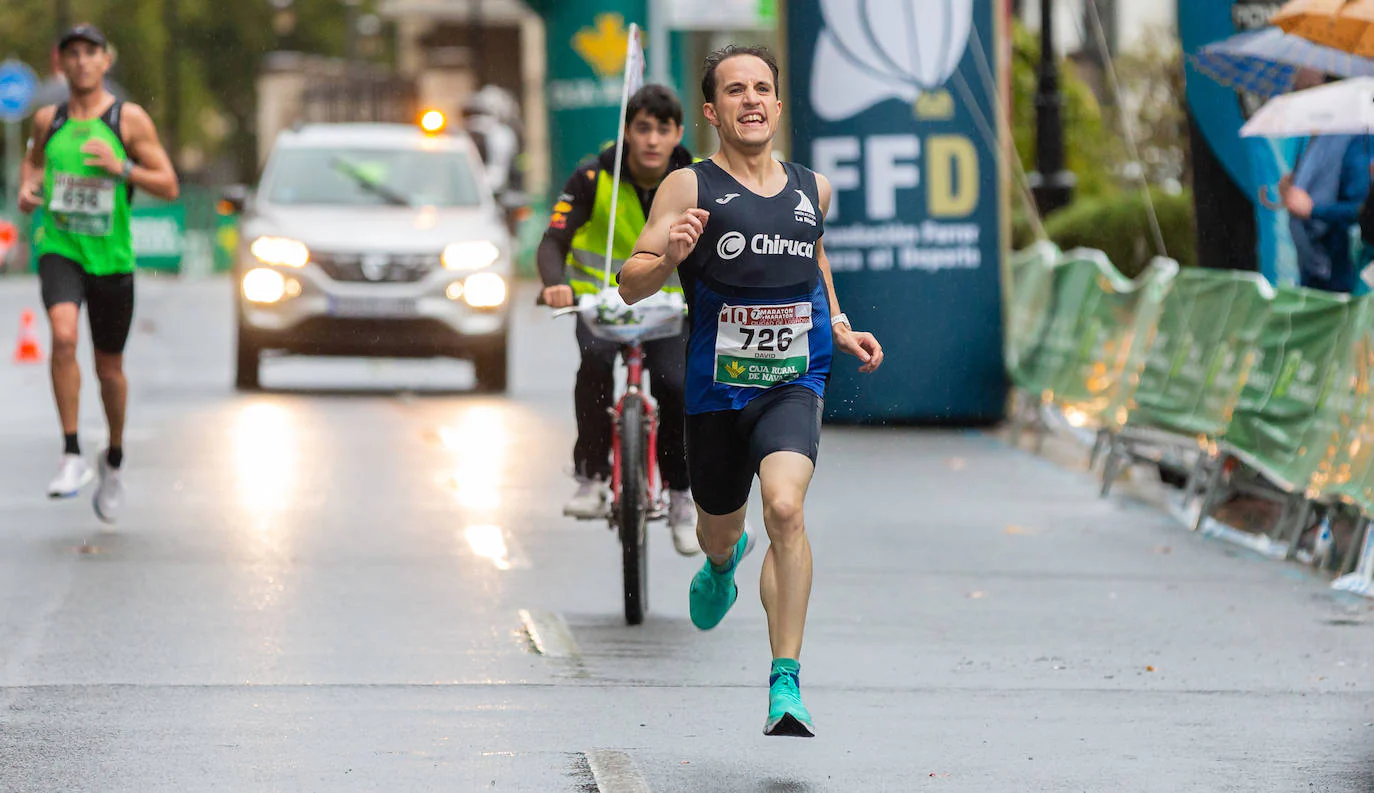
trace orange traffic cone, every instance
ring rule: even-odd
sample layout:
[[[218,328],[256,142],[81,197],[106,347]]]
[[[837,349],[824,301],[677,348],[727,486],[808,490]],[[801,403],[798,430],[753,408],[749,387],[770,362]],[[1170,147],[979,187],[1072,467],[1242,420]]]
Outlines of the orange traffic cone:
[[[21,324],[18,344],[14,357],[15,363],[39,363],[45,359],[34,329],[34,315],[32,311],[25,309],[21,315]]]

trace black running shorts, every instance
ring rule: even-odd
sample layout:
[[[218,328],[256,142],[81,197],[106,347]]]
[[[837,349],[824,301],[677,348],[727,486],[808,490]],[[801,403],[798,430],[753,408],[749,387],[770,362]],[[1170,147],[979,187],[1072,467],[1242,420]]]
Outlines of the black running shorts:
[[[97,351],[108,354],[121,354],[124,350],[131,327],[134,308],[134,274],[97,276],[87,273],[79,263],[57,254],[46,254],[40,257],[38,268],[43,303],[48,310],[61,303],[87,304],[93,346]]]
[[[711,515],[727,515],[745,506],[761,461],[770,454],[787,451],[803,454],[815,463],[818,457],[823,401],[815,392],[803,385],[777,387],[755,398],[741,410],[712,412],[686,416],[687,454],[693,497],[702,510]]]

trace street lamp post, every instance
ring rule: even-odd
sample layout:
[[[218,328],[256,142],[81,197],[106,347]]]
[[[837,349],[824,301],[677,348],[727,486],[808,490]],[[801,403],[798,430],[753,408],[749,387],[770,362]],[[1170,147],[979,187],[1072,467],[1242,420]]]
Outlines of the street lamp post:
[[[1037,113],[1036,124],[1036,173],[1031,175],[1032,188],[1041,216],[1048,215],[1071,202],[1076,181],[1075,175],[1065,169],[1064,141],[1062,111],[1064,98],[1060,92],[1057,55],[1054,43],[1052,0],[1040,0],[1041,30],[1041,55],[1038,88],[1035,103]]]
[[[67,30],[71,25],[71,16],[70,0],[56,0],[54,14],[54,18],[57,28],[57,33],[59,36]]]
[[[163,134],[165,147],[175,165],[179,165],[181,150],[180,128],[181,118],[181,86],[180,49],[178,44],[180,37],[179,0],[163,0],[163,22],[169,39],[164,50],[164,99]]]
[[[355,70],[358,57],[358,26],[359,8],[362,0],[344,0],[346,33],[345,46],[347,69],[351,77]]]

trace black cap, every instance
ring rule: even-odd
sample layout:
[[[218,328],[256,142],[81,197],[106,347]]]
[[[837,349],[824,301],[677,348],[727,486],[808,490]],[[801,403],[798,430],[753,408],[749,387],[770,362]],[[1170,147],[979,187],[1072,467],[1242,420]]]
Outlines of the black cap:
[[[84,23],[75,26],[66,31],[60,38],[58,44],[59,51],[74,41],[85,41],[93,44],[103,49],[107,48],[108,43],[103,33],[93,25]]]

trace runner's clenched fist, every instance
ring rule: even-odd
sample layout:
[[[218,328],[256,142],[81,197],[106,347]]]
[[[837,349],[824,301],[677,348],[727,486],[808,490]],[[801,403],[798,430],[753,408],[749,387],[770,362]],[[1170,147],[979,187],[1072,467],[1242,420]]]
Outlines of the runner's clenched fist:
[[[674,266],[678,265],[692,253],[711,215],[708,211],[698,208],[691,208],[684,211],[672,225],[669,232],[669,243],[665,254],[670,263]]]

